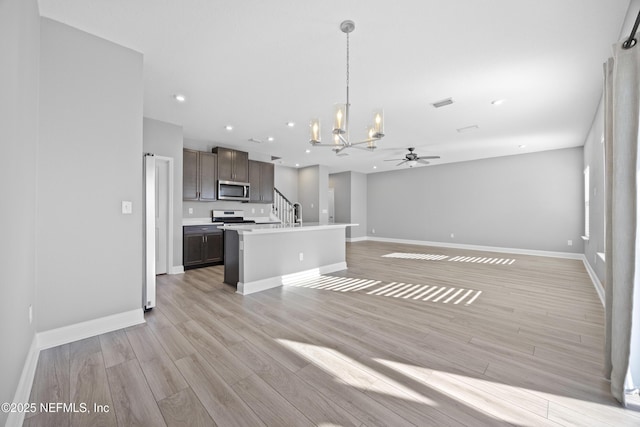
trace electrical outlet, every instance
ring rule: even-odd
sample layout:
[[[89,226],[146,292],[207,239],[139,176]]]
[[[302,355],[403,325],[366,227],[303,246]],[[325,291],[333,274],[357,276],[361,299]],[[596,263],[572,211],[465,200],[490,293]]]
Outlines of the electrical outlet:
[[[376,233],[375,228],[372,228],[371,230],[373,235],[374,234]]]
[[[299,261],[303,261],[304,260],[304,256],[303,252],[300,252],[299,255]]]
[[[450,237],[453,238],[455,237],[453,232],[452,234],[451,232]]]
[[[251,210],[252,214],[255,214],[255,208],[252,208]]]
[[[261,214],[264,214],[264,208],[261,208],[260,211]]]
[[[191,215],[193,214],[193,208],[188,208],[188,212],[190,216]]]
[[[572,246],[573,243],[572,240],[568,240],[568,246]]]

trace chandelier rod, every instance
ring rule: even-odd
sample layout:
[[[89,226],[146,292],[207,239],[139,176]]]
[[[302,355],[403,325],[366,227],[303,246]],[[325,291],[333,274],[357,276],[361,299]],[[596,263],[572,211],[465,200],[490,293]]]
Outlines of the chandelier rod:
[[[346,35],[346,99],[345,116],[345,120],[346,140],[349,141],[349,122],[350,110],[349,89],[349,76],[350,78],[349,72],[350,66],[349,35],[350,31],[345,31]]]

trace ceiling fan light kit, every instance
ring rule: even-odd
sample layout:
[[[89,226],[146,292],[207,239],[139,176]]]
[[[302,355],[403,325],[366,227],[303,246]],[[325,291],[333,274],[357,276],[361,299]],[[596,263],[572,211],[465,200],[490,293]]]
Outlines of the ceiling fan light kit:
[[[376,147],[376,141],[380,140],[384,135],[384,117],[382,109],[373,111],[373,124],[369,126],[365,140],[353,142],[349,138],[349,120],[350,112],[349,89],[349,34],[355,30],[355,23],[350,20],[345,20],[340,25],[341,31],[346,34],[346,44],[347,48],[346,63],[346,103],[342,104],[335,104],[334,110],[333,143],[322,143],[321,134],[321,126],[319,117],[312,119],[310,123],[310,143],[315,146],[325,146],[332,147],[333,151],[338,153],[347,148],[359,148],[367,150],[374,150]]]

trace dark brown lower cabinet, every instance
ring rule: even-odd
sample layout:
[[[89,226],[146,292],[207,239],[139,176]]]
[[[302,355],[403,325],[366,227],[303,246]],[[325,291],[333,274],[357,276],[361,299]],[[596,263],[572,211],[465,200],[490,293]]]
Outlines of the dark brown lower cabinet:
[[[183,226],[183,264],[185,269],[195,268],[222,263],[224,259],[224,252],[223,231],[217,228],[217,225],[203,225],[199,226]]]

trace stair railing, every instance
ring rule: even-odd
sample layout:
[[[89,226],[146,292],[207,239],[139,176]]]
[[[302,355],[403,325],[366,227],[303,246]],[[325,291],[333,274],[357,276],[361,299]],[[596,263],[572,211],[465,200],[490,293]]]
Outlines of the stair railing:
[[[274,201],[272,205],[272,211],[275,216],[280,220],[282,224],[290,225],[298,222],[300,218],[299,209],[296,209],[295,204],[289,200],[276,188],[274,188]]]

